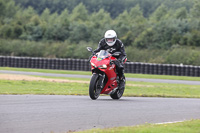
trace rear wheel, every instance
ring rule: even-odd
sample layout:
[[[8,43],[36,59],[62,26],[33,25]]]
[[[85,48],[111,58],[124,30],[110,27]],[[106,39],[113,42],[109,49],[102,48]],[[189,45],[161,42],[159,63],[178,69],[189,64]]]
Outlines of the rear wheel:
[[[124,86],[120,88],[119,89],[119,85],[118,88],[114,93],[110,94],[110,97],[113,99],[120,99],[122,96],[124,92],[125,88],[125,83]],[[125,77],[124,78],[125,81],[123,82],[126,82]]]
[[[89,90],[89,94],[91,99],[96,100],[99,96],[101,92],[101,88],[98,82],[99,82],[99,75],[97,74],[93,74],[90,82]]]

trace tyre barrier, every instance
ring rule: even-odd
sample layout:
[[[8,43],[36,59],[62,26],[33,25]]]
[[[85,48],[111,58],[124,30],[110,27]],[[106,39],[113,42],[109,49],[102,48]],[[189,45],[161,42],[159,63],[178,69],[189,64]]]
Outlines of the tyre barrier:
[[[92,70],[91,69],[88,59],[73,59],[67,58],[69,59],[57,58],[52,59],[48,58],[27,57],[3,56],[0,56],[0,67],[6,67],[27,68],[48,69],[67,70],[88,71]],[[191,76],[200,77],[200,66],[183,65],[167,64],[154,64],[150,63],[132,62],[126,62],[124,66],[125,68],[125,73],[131,73],[146,74],[167,75],[187,76]]]

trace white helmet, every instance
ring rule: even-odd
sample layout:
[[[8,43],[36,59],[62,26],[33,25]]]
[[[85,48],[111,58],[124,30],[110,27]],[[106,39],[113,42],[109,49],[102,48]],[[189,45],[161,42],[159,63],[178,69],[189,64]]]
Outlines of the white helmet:
[[[106,32],[104,36],[106,42],[109,46],[113,46],[115,44],[117,36],[116,32],[113,30],[110,30],[106,31]]]

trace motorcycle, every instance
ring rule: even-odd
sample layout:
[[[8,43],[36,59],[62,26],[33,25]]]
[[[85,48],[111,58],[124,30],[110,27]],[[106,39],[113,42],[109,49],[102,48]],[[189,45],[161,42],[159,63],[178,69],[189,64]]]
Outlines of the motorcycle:
[[[90,60],[92,75],[90,82],[89,89],[89,94],[91,99],[96,100],[100,95],[101,94],[108,94],[113,99],[119,99],[121,98],[123,94],[125,89],[125,85],[119,88],[120,85],[119,76],[117,75],[116,66],[114,62],[116,60],[118,60],[115,57],[120,55],[120,52],[116,52],[112,54],[111,54],[105,50],[101,50],[101,51],[95,54],[92,49],[93,48],[87,47],[87,50],[93,53],[94,57],[93,55]],[[127,59],[124,59],[126,60],[122,63],[125,63]],[[125,77],[123,77],[124,79],[125,81]]]

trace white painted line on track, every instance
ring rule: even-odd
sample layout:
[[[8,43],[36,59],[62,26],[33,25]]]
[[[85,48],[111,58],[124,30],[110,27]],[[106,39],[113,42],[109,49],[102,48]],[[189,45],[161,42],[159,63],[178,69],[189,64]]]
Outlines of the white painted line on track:
[[[169,122],[155,123],[154,122],[155,125],[168,124],[175,123],[184,122],[185,120],[181,121],[177,121]]]

